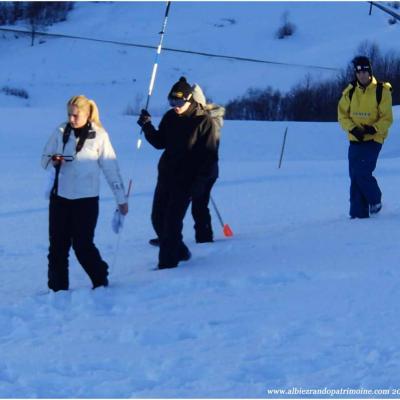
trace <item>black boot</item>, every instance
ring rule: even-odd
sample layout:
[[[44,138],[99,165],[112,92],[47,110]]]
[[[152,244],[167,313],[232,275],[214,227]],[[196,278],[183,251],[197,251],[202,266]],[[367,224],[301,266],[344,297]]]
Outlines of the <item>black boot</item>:
[[[93,283],[93,287],[92,288],[93,290],[99,287],[107,287],[109,283],[108,280],[107,276],[102,282],[99,282]]]
[[[201,237],[203,238],[198,238],[196,239],[196,243],[211,243],[213,242],[213,238],[211,237],[203,237],[205,238]]]
[[[184,245],[185,246],[181,248],[180,252],[179,261],[186,261],[190,260],[191,256],[191,253],[188,248]]]
[[[195,226],[195,235],[196,243],[208,243],[213,242],[213,232],[211,226],[212,225],[207,224],[202,226],[196,225]]]
[[[149,240],[149,244],[156,247],[159,247],[160,243],[160,242],[159,238],[154,238]]]
[[[158,265],[158,269],[170,269],[175,268],[179,265],[175,264],[163,264],[159,263]]]

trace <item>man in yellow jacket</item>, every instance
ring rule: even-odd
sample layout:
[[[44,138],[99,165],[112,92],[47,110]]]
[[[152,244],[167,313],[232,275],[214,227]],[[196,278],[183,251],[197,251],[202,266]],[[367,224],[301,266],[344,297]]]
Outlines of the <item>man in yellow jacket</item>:
[[[367,218],[372,214],[378,213],[382,207],[382,194],[376,179],[372,174],[376,167],[378,156],[384,142],[388,134],[388,130],[393,121],[391,87],[389,83],[379,83],[373,75],[371,64],[368,58],[363,56],[353,58],[353,63],[356,80],[347,86],[343,93],[338,105],[338,120],[343,130],[347,132],[350,143],[348,154],[349,166],[349,173],[351,182],[350,191],[350,218]]]

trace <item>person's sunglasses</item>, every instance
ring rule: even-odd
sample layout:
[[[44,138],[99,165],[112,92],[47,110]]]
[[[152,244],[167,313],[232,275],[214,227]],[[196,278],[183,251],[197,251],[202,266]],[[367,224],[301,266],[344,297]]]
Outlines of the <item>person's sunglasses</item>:
[[[171,107],[182,107],[188,100],[184,98],[179,98],[169,97],[168,100]]]
[[[370,71],[370,67],[366,65],[358,65],[355,67],[356,71],[356,72],[367,71],[369,72]]]

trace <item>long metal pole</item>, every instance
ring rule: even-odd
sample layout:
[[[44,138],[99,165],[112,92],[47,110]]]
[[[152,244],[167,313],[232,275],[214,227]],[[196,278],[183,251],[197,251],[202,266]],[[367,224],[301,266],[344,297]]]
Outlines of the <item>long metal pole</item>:
[[[224,223],[218,209],[214,200],[210,194],[210,199],[214,209],[216,213],[220,223],[222,227],[224,227]]]
[[[228,237],[232,237],[233,236],[233,232],[229,225],[226,223],[224,223],[218,209],[216,204],[214,200],[210,194],[210,199],[214,209],[216,213],[221,225],[223,229],[224,236]]]
[[[288,128],[287,126],[284,134],[284,135],[282,147],[280,157],[278,168],[282,167],[281,166],[282,161],[285,147],[286,141],[286,139]]]
[[[158,66],[158,62],[160,54],[162,49],[162,45],[167,24],[169,11],[171,3],[171,1],[168,1],[167,4],[163,23],[162,28],[160,32],[160,40],[159,44],[157,48],[156,56],[152,71],[149,87],[147,99],[145,107],[147,111],[149,104],[150,100],[153,90],[155,82]],[[141,128],[137,144],[137,148],[140,148],[142,142],[141,137],[143,130]]]
[[[397,20],[399,20],[400,22],[400,15],[397,13],[382,5],[378,2],[372,1],[370,1],[370,6],[371,4],[370,11],[372,8],[372,6],[374,6],[380,9],[390,15]],[[370,13],[371,15],[371,10]]]

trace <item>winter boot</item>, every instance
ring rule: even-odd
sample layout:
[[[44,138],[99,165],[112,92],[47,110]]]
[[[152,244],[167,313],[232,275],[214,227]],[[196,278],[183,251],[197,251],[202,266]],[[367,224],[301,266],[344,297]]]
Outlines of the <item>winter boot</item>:
[[[370,205],[370,214],[375,214],[379,213],[379,212],[382,208],[382,203],[376,203],[378,204],[374,204]]]
[[[205,243],[210,243],[214,242],[212,237],[201,237],[196,239],[196,243],[200,243],[198,244]]]
[[[209,243],[213,242],[213,232],[211,226],[208,224],[200,228],[197,226],[195,226],[195,235],[196,243]]]
[[[108,280],[107,276],[102,282],[99,282],[93,283],[93,287],[92,288],[93,290],[99,287],[107,287],[109,283]]]
[[[190,260],[191,256],[191,253],[187,247],[185,246],[186,247],[182,247],[180,253],[179,261],[186,261]]]
[[[159,238],[154,238],[149,240],[149,244],[156,247],[159,247],[160,243],[160,242]]]
[[[179,265],[175,264],[169,264],[159,263],[158,265],[158,269],[172,269],[177,267]]]

